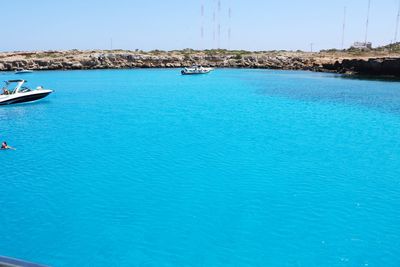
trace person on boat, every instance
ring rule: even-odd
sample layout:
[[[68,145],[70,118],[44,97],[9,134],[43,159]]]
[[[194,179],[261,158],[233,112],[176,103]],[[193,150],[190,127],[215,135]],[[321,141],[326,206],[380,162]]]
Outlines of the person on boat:
[[[1,89],[3,90],[3,94],[5,95],[9,95],[9,90],[6,88]]]
[[[14,148],[8,145],[6,141],[3,141],[3,142],[0,149],[2,150],[6,150],[10,149],[15,150]]]

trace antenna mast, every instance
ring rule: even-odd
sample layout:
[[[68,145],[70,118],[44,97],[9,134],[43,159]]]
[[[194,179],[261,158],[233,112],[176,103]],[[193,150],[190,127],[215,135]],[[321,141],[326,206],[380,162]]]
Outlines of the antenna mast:
[[[343,24],[342,31],[342,37],[341,48],[343,51],[344,47],[344,40],[345,36],[346,20],[346,10],[347,12],[346,8],[347,9],[345,5],[344,10]]]
[[[367,18],[366,25],[365,40],[365,45],[367,44],[368,34],[369,21],[370,11],[371,0],[368,0],[368,5]]]
[[[221,34],[221,0],[218,0],[218,49],[220,48]]]
[[[204,49],[204,4],[202,0],[201,5],[201,28],[200,32],[201,36],[201,48],[199,49]]]
[[[213,19],[213,48],[215,48],[216,38],[216,15],[215,0],[214,0],[214,4]]]
[[[400,18],[400,0],[399,1],[399,7],[396,20],[395,35],[394,39],[394,43],[398,42],[397,41],[398,30]]]
[[[228,25],[229,23],[228,27],[229,25],[228,30],[228,49],[230,49],[231,39],[231,18],[232,14],[231,5],[229,5],[228,14]]]

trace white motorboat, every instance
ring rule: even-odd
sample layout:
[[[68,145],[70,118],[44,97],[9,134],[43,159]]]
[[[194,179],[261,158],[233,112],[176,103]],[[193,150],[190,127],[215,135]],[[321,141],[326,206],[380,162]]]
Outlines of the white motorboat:
[[[5,105],[21,103],[35,101],[43,98],[47,96],[54,91],[49,89],[45,89],[40,86],[35,89],[31,89],[23,85],[28,81],[24,80],[10,80],[5,82],[5,87],[3,87],[2,92],[0,96],[0,105]],[[15,83],[15,87],[12,89],[9,88]]]
[[[213,69],[214,68],[210,68],[199,66],[195,66],[188,68],[189,67],[185,67],[181,72],[182,75],[189,75],[202,74],[206,74],[212,71]]]
[[[34,72],[31,70],[21,69],[17,69],[15,72],[15,74],[26,74]]]

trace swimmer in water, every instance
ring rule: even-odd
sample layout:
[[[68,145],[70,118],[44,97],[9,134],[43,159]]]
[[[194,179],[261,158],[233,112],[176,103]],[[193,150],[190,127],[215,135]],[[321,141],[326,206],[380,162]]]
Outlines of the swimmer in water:
[[[3,150],[8,150],[9,149],[14,150],[16,149],[8,145],[6,141],[3,141],[0,149]]]

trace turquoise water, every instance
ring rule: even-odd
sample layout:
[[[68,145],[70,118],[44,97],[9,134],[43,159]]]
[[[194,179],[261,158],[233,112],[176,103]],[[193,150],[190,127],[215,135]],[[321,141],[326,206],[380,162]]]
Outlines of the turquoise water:
[[[17,151],[0,151],[2,166],[0,194],[0,254],[57,266],[390,266],[400,267],[400,83],[346,79],[334,75],[302,72],[255,70],[217,70],[209,75],[188,77],[179,75],[179,70],[124,70],[39,72],[25,76],[33,86],[44,85],[57,91],[39,103],[0,107],[0,138],[17,147]],[[17,77],[11,74],[1,75],[2,80]]]

